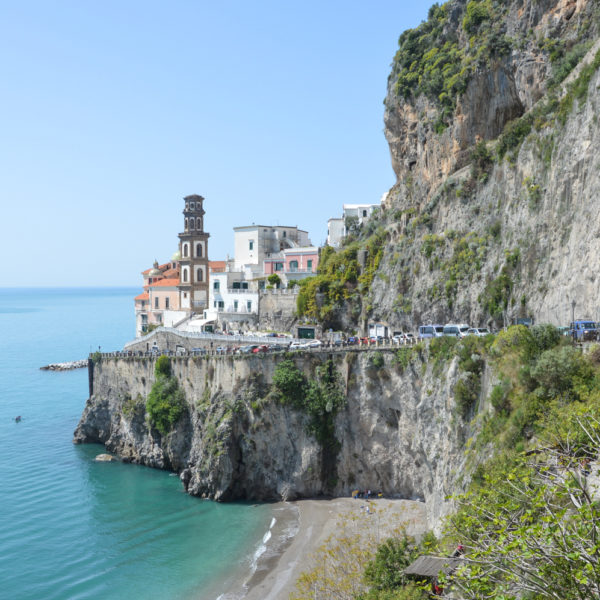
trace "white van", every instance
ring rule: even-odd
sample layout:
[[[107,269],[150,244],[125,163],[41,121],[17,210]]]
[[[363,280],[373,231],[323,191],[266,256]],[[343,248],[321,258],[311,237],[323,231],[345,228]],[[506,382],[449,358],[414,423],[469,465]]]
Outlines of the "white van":
[[[462,338],[467,336],[470,326],[466,324],[446,324],[443,329],[443,336],[452,336]]]

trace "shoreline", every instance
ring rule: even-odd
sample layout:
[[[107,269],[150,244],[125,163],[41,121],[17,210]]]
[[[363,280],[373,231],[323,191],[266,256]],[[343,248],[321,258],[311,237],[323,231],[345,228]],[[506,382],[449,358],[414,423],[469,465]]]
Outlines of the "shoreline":
[[[428,529],[424,502],[395,499],[373,499],[369,501],[342,497],[333,499],[308,499],[274,504],[272,525],[265,534],[254,555],[251,575],[246,569],[243,581],[238,579],[235,585],[217,596],[217,600],[286,600],[295,589],[295,585],[301,573],[311,568],[313,555],[330,535],[334,534],[339,518],[358,517],[365,530],[377,526],[377,536],[381,535],[381,540],[390,535],[395,525],[404,524],[407,534],[418,537]],[[376,511],[391,517],[389,522],[370,519],[365,511],[367,506],[373,507]]]

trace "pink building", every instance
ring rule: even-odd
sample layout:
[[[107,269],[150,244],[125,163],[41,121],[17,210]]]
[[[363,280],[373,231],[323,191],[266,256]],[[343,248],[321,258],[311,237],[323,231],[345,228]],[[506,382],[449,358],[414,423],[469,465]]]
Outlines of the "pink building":
[[[287,281],[300,279],[314,275],[317,271],[319,257],[317,247],[306,247],[285,249],[276,255],[272,255],[268,258],[264,260],[264,272],[265,276],[275,273]]]

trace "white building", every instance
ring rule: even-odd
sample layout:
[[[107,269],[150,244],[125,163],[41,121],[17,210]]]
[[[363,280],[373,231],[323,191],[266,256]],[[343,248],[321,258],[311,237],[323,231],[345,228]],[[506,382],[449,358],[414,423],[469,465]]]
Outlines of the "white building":
[[[234,263],[236,271],[249,271],[259,277],[264,275],[263,268],[264,260],[272,254],[280,252],[287,248],[294,248],[312,246],[307,232],[296,227],[252,225],[234,228]]]
[[[337,249],[340,247],[342,241],[346,234],[345,229],[344,218],[330,218],[328,221],[328,225],[327,244]]]
[[[350,233],[349,228],[354,227],[360,228],[370,219],[374,212],[380,209],[381,204],[343,204],[343,213],[341,218],[332,218],[328,220],[328,227],[327,244],[335,248],[339,248],[344,238]],[[387,193],[382,196],[382,203],[387,196]]]

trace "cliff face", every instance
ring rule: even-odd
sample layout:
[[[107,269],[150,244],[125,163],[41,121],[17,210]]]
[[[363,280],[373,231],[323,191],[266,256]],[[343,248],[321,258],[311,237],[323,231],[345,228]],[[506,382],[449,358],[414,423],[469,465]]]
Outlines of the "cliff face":
[[[451,390],[461,376],[454,361],[436,369],[417,355],[404,370],[394,363],[392,353],[382,352],[384,365],[372,367],[372,351],[332,356],[348,401],[335,420],[335,437],[341,442],[333,471],[324,469],[326,457],[318,442],[307,432],[307,417],[302,412],[278,402],[269,392],[272,374],[281,357],[215,358],[207,360],[173,359],[173,372],[186,396],[186,411],[171,434],[162,437],[148,422],[144,403],[154,380],[153,363],[150,359],[104,359],[94,368],[94,389],[75,433],[75,442],[100,442],[124,460],[178,472],[188,493],[222,500],[245,499],[290,499],[328,494],[349,495],[353,489],[371,489],[406,498],[420,498],[426,501],[432,525],[448,510],[444,498],[455,490],[457,476],[464,468],[463,446],[469,428],[457,414]],[[309,379],[329,356],[324,353],[295,357],[294,361]]]
[[[600,293],[600,221],[598,217],[600,138],[597,115],[600,98],[596,53],[600,5],[587,0],[516,0],[504,3],[455,0],[430,13],[431,24],[404,35],[389,79],[385,115],[385,129],[398,182],[389,195],[380,222],[387,235],[385,252],[371,289],[370,318],[386,320],[393,326],[412,328],[415,323],[459,321],[500,324],[518,317],[532,316],[539,322],[568,324],[574,300],[576,316],[599,319],[597,300]],[[450,62],[440,71],[441,83],[430,74],[449,57],[458,62],[453,72]],[[451,49],[441,58],[440,41]],[[473,15],[484,14],[484,18],[473,26]],[[583,64],[593,65],[581,76]],[[567,79],[563,77],[580,62]]]

